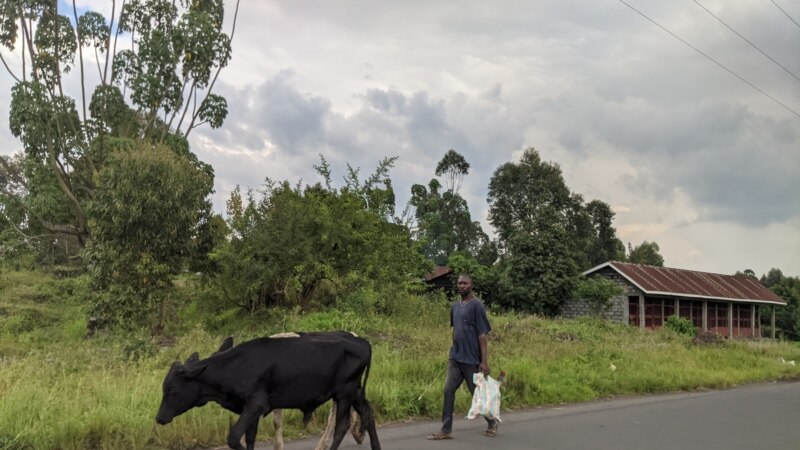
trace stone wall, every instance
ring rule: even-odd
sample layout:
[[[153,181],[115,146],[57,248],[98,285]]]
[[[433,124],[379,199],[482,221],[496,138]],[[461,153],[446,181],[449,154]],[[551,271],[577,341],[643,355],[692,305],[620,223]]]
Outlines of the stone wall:
[[[641,291],[630,283],[630,282],[610,267],[606,267],[593,274],[593,276],[602,276],[613,281],[623,288],[624,292],[620,295],[612,299],[611,305],[606,311],[596,311],[585,299],[569,299],[562,306],[561,313],[562,317],[571,318],[585,316],[591,316],[617,322],[628,323],[628,297],[641,295]]]

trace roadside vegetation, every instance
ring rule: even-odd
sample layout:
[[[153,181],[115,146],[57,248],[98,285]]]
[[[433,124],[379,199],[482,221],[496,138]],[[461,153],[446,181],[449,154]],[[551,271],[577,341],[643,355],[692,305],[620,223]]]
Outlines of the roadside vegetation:
[[[172,360],[184,360],[195,350],[208,357],[228,334],[238,342],[283,331],[349,329],[370,339],[375,351],[367,392],[380,424],[440,416],[441,393],[450,333],[447,316],[448,300],[441,295],[392,295],[370,291],[361,291],[324,310],[302,312],[296,308],[275,308],[252,315],[237,309],[212,315],[204,313],[201,299],[208,294],[196,278],[179,277],[172,302],[182,319],[170,321],[166,334],[154,337],[149,330],[101,331],[87,338],[84,296],[88,296],[87,277],[60,278],[38,271],[3,271],[0,275],[0,442],[2,449],[105,449],[196,448],[222,444],[234,415],[213,404],[187,412],[167,426],[156,426],[154,418],[161,396],[161,382]],[[800,361],[800,347],[797,343],[762,341],[729,341],[695,344],[692,337],[666,329],[656,332],[642,332],[627,326],[590,319],[560,320],[525,314],[493,312],[490,347],[493,372],[508,371],[503,400],[504,410],[646,393],[731,387],[745,383],[800,378],[800,368],[780,361]],[[326,419],[327,406],[320,409],[307,429],[303,429],[299,413],[288,414],[287,435],[293,437],[319,432]],[[459,391],[457,410],[466,412],[469,400],[466,390]],[[268,440],[272,432],[271,420],[263,420],[260,441]]]

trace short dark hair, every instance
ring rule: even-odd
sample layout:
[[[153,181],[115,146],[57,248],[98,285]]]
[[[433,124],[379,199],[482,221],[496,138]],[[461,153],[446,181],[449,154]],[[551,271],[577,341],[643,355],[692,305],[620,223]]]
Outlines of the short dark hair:
[[[470,274],[466,273],[462,273],[458,275],[458,278],[464,277],[467,278],[471,281],[473,281],[472,276]]]

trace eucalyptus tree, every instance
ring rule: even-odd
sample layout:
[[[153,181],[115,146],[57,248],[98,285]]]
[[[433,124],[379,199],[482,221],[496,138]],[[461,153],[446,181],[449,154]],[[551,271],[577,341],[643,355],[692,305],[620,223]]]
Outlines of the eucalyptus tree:
[[[229,63],[236,13],[230,35],[223,32],[224,8],[222,0],[111,0],[111,14],[107,17],[95,11],[81,11],[73,0],[70,8],[61,9],[66,3],[53,0],[4,0],[0,5],[0,43],[8,52],[0,54],[7,76],[13,80],[10,108],[10,131],[21,141],[25,172],[24,196],[3,184],[1,194],[3,201],[23,207],[30,220],[36,220],[49,232],[71,235],[83,246],[92,232],[86,206],[96,197],[98,175],[112,160],[109,155],[136,140],[165,144],[204,172],[212,171],[191,153],[186,139],[193,130],[204,124],[219,128],[228,112],[225,98],[212,93],[219,71]],[[8,170],[7,159],[0,162]]]
[[[496,245],[482,229],[480,222],[472,220],[467,201],[458,193],[464,176],[469,172],[469,163],[458,153],[451,149],[444,156],[437,165],[435,172],[436,176],[443,178],[446,184],[446,189],[442,190],[442,185],[438,179],[431,179],[427,186],[416,184],[412,186],[410,204],[414,209],[416,221],[416,236],[421,241],[425,255],[437,264],[442,265],[446,264],[450,256],[456,254],[466,255],[485,265],[492,265],[497,257]]]
[[[454,150],[450,148],[439,162],[436,168],[435,175],[444,178],[448,190],[454,194],[458,194],[464,175],[468,175],[470,166],[463,156]]]

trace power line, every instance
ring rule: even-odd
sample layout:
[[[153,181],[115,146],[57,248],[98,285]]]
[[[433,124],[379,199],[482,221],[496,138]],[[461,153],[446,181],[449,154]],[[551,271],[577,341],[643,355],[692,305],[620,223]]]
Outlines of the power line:
[[[772,96],[724,65],[717,61],[713,58],[678,36],[657,22],[627,3],[623,0],[618,0],[622,3],[644,18],[660,28],[697,52],[734,76],[751,87],[764,95],[795,115],[800,117],[800,113],[791,108]]]
[[[697,0],[694,0],[694,2],[709,14],[742,39],[766,57],[771,61],[780,67],[786,72],[798,81],[800,82],[800,78],[788,69],[762,50],[757,46],[734,29],[724,21],[709,10]]]
[[[780,6],[773,0],[769,0],[782,12],[799,28],[800,28],[800,24],[796,21]]]

